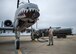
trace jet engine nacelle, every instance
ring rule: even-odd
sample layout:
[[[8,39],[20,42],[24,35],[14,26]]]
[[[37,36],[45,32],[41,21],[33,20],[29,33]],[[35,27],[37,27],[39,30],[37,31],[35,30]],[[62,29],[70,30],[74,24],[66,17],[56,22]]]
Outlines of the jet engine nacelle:
[[[12,21],[10,20],[5,20],[4,23],[4,27],[12,27]]]

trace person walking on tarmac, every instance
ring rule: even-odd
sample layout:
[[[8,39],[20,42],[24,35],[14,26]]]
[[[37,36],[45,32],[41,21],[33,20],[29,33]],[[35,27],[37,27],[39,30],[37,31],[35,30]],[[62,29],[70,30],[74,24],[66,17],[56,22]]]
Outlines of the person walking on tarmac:
[[[53,45],[53,29],[50,27],[48,30],[49,36],[48,34],[49,38],[49,42],[48,40],[49,43],[48,46]]]

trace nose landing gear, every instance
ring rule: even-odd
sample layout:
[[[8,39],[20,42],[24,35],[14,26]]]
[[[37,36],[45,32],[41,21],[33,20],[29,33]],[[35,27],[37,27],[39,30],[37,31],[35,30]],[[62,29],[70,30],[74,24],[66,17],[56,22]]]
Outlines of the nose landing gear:
[[[15,33],[16,35],[15,46],[16,50],[20,49],[20,32],[16,31]]]

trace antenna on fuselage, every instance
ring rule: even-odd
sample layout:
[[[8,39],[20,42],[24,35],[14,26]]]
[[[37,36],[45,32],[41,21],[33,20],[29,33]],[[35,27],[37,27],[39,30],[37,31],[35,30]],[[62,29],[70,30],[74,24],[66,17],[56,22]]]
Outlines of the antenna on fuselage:
[[[20,0],[17,0],[17,7],[18,9],[19,5]]]
[[[29,3],[31,2],[28,0],[28,4]]]

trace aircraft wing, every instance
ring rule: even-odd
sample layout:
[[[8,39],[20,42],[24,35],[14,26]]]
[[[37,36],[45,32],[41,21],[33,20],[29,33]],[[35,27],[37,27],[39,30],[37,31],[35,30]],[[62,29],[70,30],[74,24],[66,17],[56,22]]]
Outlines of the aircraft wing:
[[[0,31],[1,33],[5,33],[6,31],[10,31],[9,30],[14,32],[14,28],[12,27],[0,27]]]
[[[13,31],[14,33],[14,27],[0,27],[0,31],[4,33],[7,31]],[[31,29],[25,29],[24,32],[26,30],[27,33],[29,33],[33,30]]]
[[[0,30],[14,30],[14,28],[12,27],[0,27]]]

